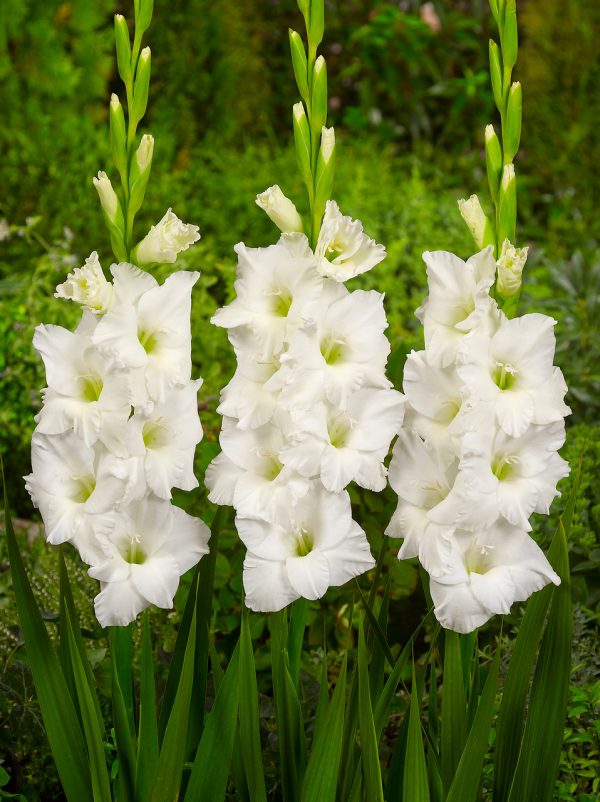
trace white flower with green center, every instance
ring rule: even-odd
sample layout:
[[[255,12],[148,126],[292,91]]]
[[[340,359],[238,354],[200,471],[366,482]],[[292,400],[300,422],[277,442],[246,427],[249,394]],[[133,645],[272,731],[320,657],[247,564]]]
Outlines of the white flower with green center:
[[[197,394],[202,382],[200,378],[181,388],[173,388],[164,402],[155,403],[149,413],[138,411],[128,421],[128,445],[131,455],[136,457],[137,480],[130,496],[134,498],[144,495],[149,490],[161,499],[171,499],[171,488],[175,487],[190,491],[199,485],[194,473],[194,457],[196,446],[202,438],[203,433],[198,414]]]
[[[255,611],[271,612],[278,611],[300,597],[312,600],[321,598],[330,586],[337,587],[375,566],[364,531],[352,518],[350,500],[347,492],[332,494],[317,486],[288,510],[288,517],[280,525],[238,516],[235,521],[238,532],[248,551],[245,559],[243,576],[246,606]]]
[[[539,547],[526,532],[503,521],[499,521],[495,526],[481,533],[458,531],[454,533],[451,557],[451,569],[442,576],[431,576],[430,591],[435,607],[434,612],[439,622],[446,628],[462,633],[471,632],[497,614],[508,614],[513,603],[526,600],[534,593],[550,583],[560,584],[560,580]]]
[[[272,418],[277,407],[277,393],[268,389],[265,384],[280,368],[279,357],[273,357],[269,360],[262,362],[256,361],[242,351],[237,354],[238,362],[236,372],[228,384],[221,390],[220,401],[217,411],[220,415],[231,418],[237,418],[239,429],[253,429],[268,423]]]
[[[183,223],[169,208],[159,223],[151,227],[150,231],[137,246],[135,252],[136,260],[139,264],[158,263],[174,263],[179,253],[188,249],[190,245],[198,241],[200,237],[198,226]]]
[[[558,494],[556,487],[558,481],[569,474],[569,465],[556,453],[565,441],[565,428],[563,420],[545,425],[531,425],[519,438],[513,438],[495,426],[493,410],[481,405],[470,414],[474,420],[464,437],[463,457],[460,462],[463,500],[458,518],[461,528],[478,530],[491,525],[501,516],[510,523],[527,531],[532,530],[528,520],[533,512],[548,514],[551,502]]]
[[[96,314],[103,314],[108,310],[113,298],[113,285],[105,277],[98,258],[98,254],[94,251],[86,260],[84,266],[80,268],[75,268],[73,272],[68,274],[66,281],[56,287],[55,297],[71,300],[90,310]]]
[[[255,516],[271,521],[285,521],[289,516],[290,506],[308,491],[311,482],[283,464],[281,460],[281,451],[286,442],[286,433],[289,429],[289,424],[282,415],[275,421],[254,429],[241,430],[234,419],[224,417],[220,440],[222,451],[208,466],[204,481],[209,491],[209,500],[217,504],[234,506],[239,516]],[[282,424],[287,431],[282,430],[278,424]]]
[[[84,333],[89,323],[95,324],[95,317],[88,312],[89,318],[84,316],[79,330],[75,332],[53,325],[39,325],[34,332],[33,344],[44,362],[48,387],[44,392],[44,405],[36,417],[39,432],[49,435],[58,435],[72,430],[82,439],[86,446],[91,447],[99,440],[118,456],[128,456],[123,442],[131,407],[132,389],[127,371],[112,367],[111,363],[92,343],[91,338]]]
[[[391,384],[384,374],[390,346],[384,332],[388,325],[383,304],[383,295],[374,291],[355,290],[351,293],[344,294],[329,302],[328,298],[324,299],[318,317],[296,331],[289,344],[288,351],[281,356],[282,367],[268,385],[282,388],[280,402],[286,408],[312,408],[314,404],[324,398],[343,410],[347,408],[351,395],[362,387],[390,388]]]
[[[47,540],[54,545],[69,541],[78,549],[83,560],[88,563],[97,558],[99,548],[96,531],[101,520],[110,518],[115,507],[127,493],[127,473],[128,461],[116,459],[100,446],[91,449],[73,433],[50,436],[35,432],[32,439],[32,473],[25,477],[26,487],[44,522]]]
[[[281,452],[281,458],[284,464],[306,477],[319,477],[327,491],[338,493],[352,481],[368,489],[380,492],[387,485],[387,471],[383,463],[388,452],[391,440],[400,429],[404,412],[404,398],[398,391],[366,388],[358,391],[350,397],[347,410],[343,411],[326,402],[317,404],[312,410],[292,410],[291,417],[297,428]]]
[[[555,346],[554,326],[556,321],[545,315],[534,313],[508,320],[502,316],[498,330],[490,335],[476,330],[465,342],[457,361],[457,370],[473,402],[489,401],[493,403],[498,423],[507,434],[516,437],[522,435],[530,424],[545,424],[561,421],[570,411],[563,401],[567,389],[561,371],[553,365]]]
[[[321,296],[323,280],[318,274],[313,254],[304,234],[284,234],[276,244],[265,248],[247,248],[242,242],[235,247],[238,257],[237,278],[234,285],[236,297],[230,304],[218,310],[212,318],[213,324],[229,329],[233,337],[234,345],[237,330],[250,331],[253,336],[249,345],[252,349],[252,358],[261,361],[265,361],[280,353],[294,331],[313,311]]]
[[[101,626],[126,626],[151,604],[167,609],[172,607],[180,576],[196,564],[209,550],[210,529],[199,519],[194,518],[168,502],[150,496],[125,507],[104,527],[101,535],[104,552],[89,570],[89,575],[101,582],[101,590],[95,599],[95,612]]]
[[[91,338],[101,351],[112,357],[117,365],[130,369],[143,368],[145,385],[149,398],[155,401],[164,401],[172,387],[184,385],[190,380],[191,368],[191,335],[190,320],[192,287],[200,276],[197,272],[181,271],[171,274],[160,287],[153,279],[148,283],[144,277],[123,269],[123,264],[114,267],[116,301],[99,322]],[[144,286],[151,286],[140,293],[142,281]]]
[[[452,534],[456,525],[453,520],[452,510],[456,508],[457,501],[453,491],[458,473],[458,460],[449,461],[447,456],[426,443],[414,432],[403,430],[399,434],[394,446],[392,459],[389,468],[389,483],[398,496],[398,505],[385,531],[388,536],[405,538],[398,555],[399,559],[417,557],[428,572],[433,576],[441,575],[448,569]],[[440,510],[449,510],[448,523],[440,524],[433,521],[430,514]]]
[[[326,207],[315,251],[319,271],[322,275],[337,281],[342,282],[369,270],[382,261],[386,255],[385,247],[377,243],[364,233],[362,223],[347,216],[342,215],[336,201],[327,201]]]
[[[466,334],[472,330],[494,330],[497,325],[498,309],[489,296],[489,290],[495,280],[496,264],[493,254],[493,248],[489,246],[465,262],[454,254],[447,252],[425,252],[423,256],[427,269],[429,295],[415,313],[424,326],[426,346],[431,364],[447,367],[453,362]]]

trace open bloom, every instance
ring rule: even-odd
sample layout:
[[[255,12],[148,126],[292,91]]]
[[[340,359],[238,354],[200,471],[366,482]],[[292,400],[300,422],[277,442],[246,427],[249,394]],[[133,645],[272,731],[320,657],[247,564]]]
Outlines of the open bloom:
[[[342,215],[335,201],[328,200],[315,252],[318,262],[319,272],[324,276],[342,282],[371,269],[385,258],[386,252],[384,246],[378,244],[364,233],[362,223],[347,216]]]
[[[75,301],[98,315],[106,312],[110,305],[113,295],[113,285],[105,277],[98,258],[98,254],[94,251],[86,260],[84,266],[80,268],[75,268],[73,272],[69,273],[65,282],[57,286],[55,297]]]
[[[182,574],[197,563],[202,556],[208,553],[209,529],[203,522],[169,503],[150,497],[123,508],[117,516],[105,523],[101,536],[103,554],[89,570],[90,576],[101,581],[101,590],[95,599],[96,616],[102,626],[125,626],[135,619],[137,615],[151,604],[164,608],[170,608]]]
[[[497,262],[498,272],[497,287],[500,294],[505,297],[513,295],[520,289],[522,280],[522,274],[528,254],[528,247],[521,248],[517,248],[510,243],[509,240],[505,239],[502,248],[501,254]]]
[[[523,601],[549,583],[560,584],[560,580],[537,544],[523,530],[500,520],[493,528],[481,533],[458,531],[454,533],[451,557],[451,569],[442,575],[431,577],[430,590],[435,607],[436,618],[446,628],[462,633],[470,632],[482,625],[496,614],[507,614],[515,601]]]
[[[221,390],[220,401],[217,411],[222,416],[238,419],[238,427],[242,429],[256,428],[267,423],[272,419],[277,407],[277,392],[267,388],[266,384],[269,380],[280,367],[279,357],[275,357],[263,362],[259,362],[251,358],[244,350],[238,353],[238,365],[234,375],[228,384]]]
[[[278,611],[299,597],[313,600],[322,597],[330,586],[338,586],[372,568],[375,564],[364,531],[352,518],[348,493],[331,494],[316,486],[313,491],[289,509],[287,519],[279,525],[249,518],[236,517],[236,526],[241,538],[248,550],[244,563],[244,584],[247,606],[254,611]]]
[[[136,249],[136,257],[139,264],[156,263],[172,263],[176,261],[178,254],[200,239],[198,226],[183,223],[169,208],[157,225],[151,227],[150,231],[138,245]]]

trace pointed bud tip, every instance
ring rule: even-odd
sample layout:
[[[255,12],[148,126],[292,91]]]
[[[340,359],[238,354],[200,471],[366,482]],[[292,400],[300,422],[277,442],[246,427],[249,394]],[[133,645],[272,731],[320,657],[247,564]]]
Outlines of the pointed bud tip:
[[[304,106],[302,102],[297,102],[293,107],[293,112],[295,119],[299,120],[306,116]]]
[[[121,104],[118,96],[116,93],[112,93],[110,103],[114,110],[118,109]]]
[[[496,135],[494,126],[492,124],[488,124],[485,129],[485,137],[486,141],[488,141],[494,137]]]
[[[145,61],[149,59],[151,55],[151,50],[149,46],[145,46],[142,50],[140,54],[140,59],[142,59]]]
[[[319,54],[319,56],[316,60],[314,66],[314,70],[318,72],[320,72],[325,66],[325,60],[323,56]]]

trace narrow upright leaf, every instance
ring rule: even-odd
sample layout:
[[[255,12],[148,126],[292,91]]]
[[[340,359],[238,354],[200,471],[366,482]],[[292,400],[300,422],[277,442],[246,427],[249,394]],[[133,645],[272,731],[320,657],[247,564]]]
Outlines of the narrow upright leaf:
[[[143,802],[149,798],[159,754],[158,733],[156,714],[156,698],[152,652],[152,646],[149,621],[147,611],[144,616],[141,650],[140,706],[136,782],[136,801]]]
[[[110,627],[110,634],[111,688],[112,694],[113,716],[119,768],[117,780],[118,784],[118,796],[119,802],[133,802],[134,797],[136,766],[135,752],[128,714],[125,701],[120,687],[115,646],[115,627]]]
[[[442,695],[441,730],[441,757],[442,777],[445,789],[449,790],[463,751],[466,739],[466,703],[459,636],[456,632],[445,630],[445,647]]]
[[[255,664],[248,619],[248,611],[244,608],[242,615],[242,619],[240,639],[239,710],[240,728],[240,743],[250,798],[254,802],[266,802],[266,794],[263,769],[260,736],[260,724]]]
[[[358,655],[358,694],[359,722],[361,742],[361,758],[363,769],[363,785],[367,798],[372,802],[383,802],[383,793],[381,773],[378,750],[378,740],[376,734],[371,701],[366,650],[362,620],[359,626]]]
[[[420,716],[420,697],[413,664],[413,676],[412,683],[406,751],[402,783],[403,787],[403,799],[412,802],[426,802],[430,801],[428,778]]]

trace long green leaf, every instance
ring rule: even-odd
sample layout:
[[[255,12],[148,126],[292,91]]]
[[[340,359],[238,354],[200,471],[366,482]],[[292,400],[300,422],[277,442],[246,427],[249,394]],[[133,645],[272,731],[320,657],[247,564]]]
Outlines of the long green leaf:
[[[196,626],[195,607],[190,624],[188,639],[176,693],[163,738],[150,797],[151,802],[173,802],[178,798],[182,772],[184,763],[188,726],[189,708],[193,682]]]
[[[255,664],[247,610],[243,608],[240,641],[239,710],[240,734],[240,743],[250,798],[254,802],[266,802],[266,794],[262,758],[260,735],[260,723],[258,703],[258,695]]]
[[[183,802],[224,802],[237,725],[239,694],[239,644],[235,650],[220,685],[212,708],[207,717],[202,737],[195,758],[185,797]]]
[[[420,716],[420,697],[413,664],[413,675],[409,713],[409,719],[404,769],[402,782],[403,788],[403,799],[413,802],[430,802],[428,777]]]
[[[156,714],[156,698],[150,628],[147,611],[144,615],[141,652],[140,703],[138,745],[135,789],[136,802],[145,802],[149,799],[159,754],[158,732]]]
[[[102,736],[102,728],[93,701],[83,663],[75,641],[74,629],[67,609],[66,614],[67,631],[66,635],[69,646],[71,662],[81,715],[89,759],[93,802],[111,802],[110,782],[107,768]]]
[[[313,739],[313,744],[319,736],[319,734],[326,720],[330,702],[329,701],[328,666],[326,643],[324,647],[323,661],[321,671],[321,678],[319,690],[319,694],[315,716]]]
[[[303,782],[301,798],[302,802],[334,802],[338,783],[338,774],[341,754],[342,734],[344,718],[347,660],[346,652],[331,701],[328,707],[324,723],[317,732],[312,747]]]
[[[366,648],[362,620],[359,626],[358,655],[358,694],[359,722],[361,742],[361,758],[363,769],[363,778],[365,793],[370,802],[383,802],[383,793],[381,771],[378,750],[378,740],[376,735],[370,694]]]
[[[572,618],[568,551],[565,531],[561,520],[559,527],[559,552],[554,567],[561,579],[561,585],[553,590],[553,598],[533,678],[527,720],[513,785],[509,798],[510,802],[526,802],[535,798],[536,802],[550,802],[560,758],[568,700],[571,663]]]
[[[289,657],[290,675],[295,686],[299,688],[299,674],[301,654],[308,612],[308,600],[301,598],[294,602],[291,608],[290,621],[288,640],[288,651]]]
[[[374,642],[371,658],[370,675],[370,685],[372,704],[374,707],[379,698],[383,687],[386,654],[381,641],[377,638]],[[387,642],[387,625],[391,584],[391,575],[388,575],[386,583],[383,597],[377,619],[379,628],[382,634],[384,642]]]
[[[119,765],[118,778],[118,796],[119,802],[133,802],[134,796],[136,765],[135,752],[126,703],[120,686],[119,673],[117,665],[117,650],[115,646],[115,627],[110,627],[110,635],[111,683],[114,726]]]
[[[2,468],[4,500],[4,517],[13,588],[21,626],[47,736],[62,785],[69,802],[80,802],[91,797],[91,781],[87,755],[84,746],[82,729],[78,719],[76,710],[36,602],[26,574],[13,529],[3,472]]]
[[[375,636],[391,668],[393,668],[395,662],[389,644],[377,618],[356,580],[356,587],[362,600],[371,629]]]
[[[132,624],[126,626],[112,627],[110,633],[111,651],[114,655],[119,686],[123,698],[130,730],[131,736],[135,737],[135,728],[133,702],[132,641]]]
[[[494,659],[484,686],[463,753],[445,802],[475,802],[479,797],[480,779],[490,734],[498,683],[498,675],[500,656],[500,647],[498,644]]]
[[[467,736],[466,727],[466,703],[459,636],[456,632],[445,630],[445,648],[442,696],[441,731],[441,765],[444,788],[448,791],[462,755]]]

